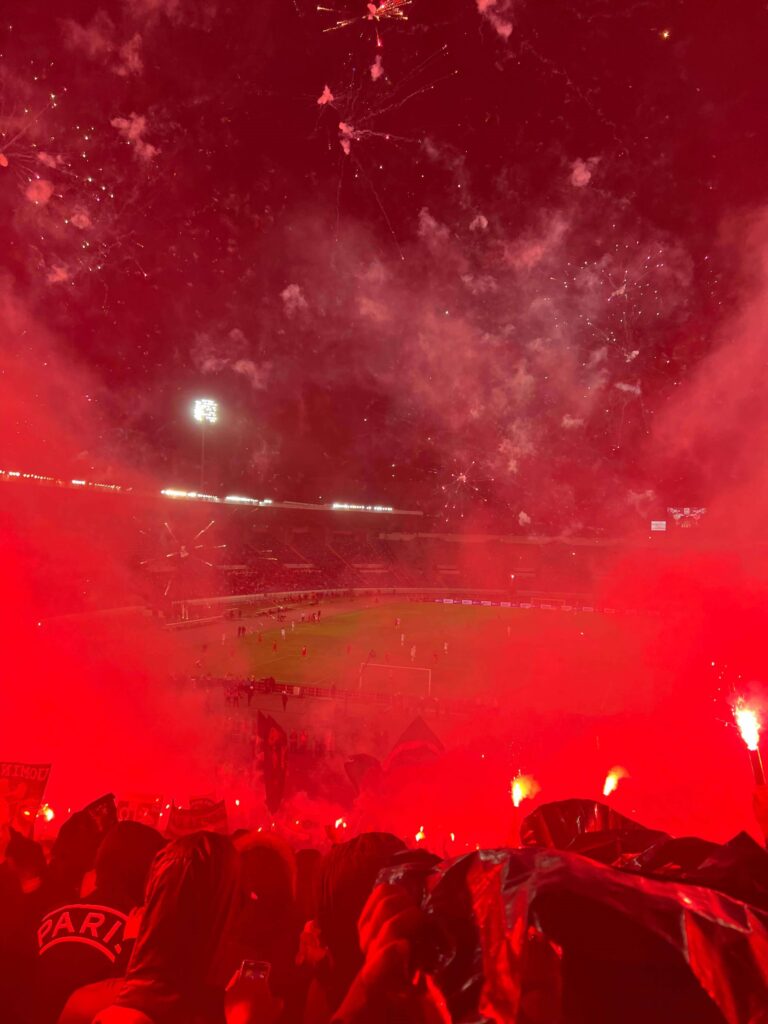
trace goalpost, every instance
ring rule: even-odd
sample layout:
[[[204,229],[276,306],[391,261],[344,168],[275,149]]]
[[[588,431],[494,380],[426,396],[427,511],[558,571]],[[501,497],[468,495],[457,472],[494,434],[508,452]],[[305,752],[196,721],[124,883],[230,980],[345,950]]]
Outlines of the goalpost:
[[[432,677],[432,669],[428,668],[368,662],[361,662],[358,682],[360,692],[364,688],[370,692],[400,693],[431,697]]]

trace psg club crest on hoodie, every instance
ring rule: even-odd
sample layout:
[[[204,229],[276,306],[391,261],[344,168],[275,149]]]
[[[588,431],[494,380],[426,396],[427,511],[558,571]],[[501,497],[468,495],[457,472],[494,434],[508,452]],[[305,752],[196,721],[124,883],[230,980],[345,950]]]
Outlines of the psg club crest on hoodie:
[[[111,963],[115,963],[122,950],[124,931],[127,916],[113,908],[100,905],[84,904],[70,904],[58,908],[45,915],[40,924],[37,933],[39,954],[43,955],[53,947],[67,943],[86,945],[102,953]]]

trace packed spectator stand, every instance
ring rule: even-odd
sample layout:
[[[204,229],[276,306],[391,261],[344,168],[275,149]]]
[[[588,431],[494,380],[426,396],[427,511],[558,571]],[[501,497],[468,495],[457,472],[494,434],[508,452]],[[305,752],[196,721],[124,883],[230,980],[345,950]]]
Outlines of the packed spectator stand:
[[[278,831],[228,830],[220,806],[204,798],[188,810],[174,808],[162,831],[157,818],[125,819],[110,793],[72,814],[45,847],[10,822],[6,800],[0,825],[0,1007],[4,1024],[418,1024],[479,1021],[549,1024],[757,1024],[768,1006],[768,853],[744,833],[722,845],[695,839],[679,840],[623,817],[602,802],[573,799],[542,805],[520,821],[507,847],[450,857],[382,831],[347,837],[342,819],[329,826],[324,847],[298,847]],[[756,805],[763,828],[767,827],[765,786]]]
[[[188,566],[184,581],[184,597],[203,597],[209,595],[294,592],[340,589],[468,589],[504,592],[551,592],[556,590],[586,594],[592,593],[611,551],[594,543],[545,541],[525,542],[496,537],[463,538],[413,534],[406,536],[314,530],[297,532],[259,531],[253,529],[245,536],[237,534],[224,552],[224,560],[212,567],[198,562]],[[150,569],[148,578],[165,587],[169,576],[167,565],[159,564],[155,573]]]

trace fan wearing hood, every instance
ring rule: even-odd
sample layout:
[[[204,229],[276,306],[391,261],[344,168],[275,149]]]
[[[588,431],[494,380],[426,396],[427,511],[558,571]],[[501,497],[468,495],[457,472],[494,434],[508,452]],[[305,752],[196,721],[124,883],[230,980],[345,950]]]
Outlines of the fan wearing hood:
[[[143,903],[145,885],[153,859],[163,844],[163,839],[156,830],[140,823],[127,821],[115,824],[107,833],[98,848],[95,859],[95,889],[87,895],[54,907],[40,918],[37,928],[38,959],[36,1020],[41,1024],[55,1023],[68,998],[77,987],[112,977],[120,977],[125,973],[132,945],[127,927],[130,915]]]
[[[272,998],[266,987],[231,976],[231,966],[225,955],[226,940],[242,900],[239,857],[230,839],[214,833],[200,832],[173,841],[155,858],[147,889],[146,906],[126,977],[113,1003],[95,1017],[94,1024],[247,1024],[253,1019],[267,1024],[276,1019],[282,1004]]]

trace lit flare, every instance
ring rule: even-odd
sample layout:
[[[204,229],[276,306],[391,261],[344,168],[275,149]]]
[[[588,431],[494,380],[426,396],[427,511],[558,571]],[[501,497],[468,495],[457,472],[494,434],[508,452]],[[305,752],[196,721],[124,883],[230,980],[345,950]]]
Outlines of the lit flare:
[[[749,751],[758,751],[761,724],[757,712],[747,706],[740,697],[733,707],[733,715],[740,734]]]
[[[615,766],[609,770],[606,776],[603,788],[603,796],[607,797],[617,790],[619,780],[629,777],[628,771],[621,766]]]
[[[518,775],[510,782],[510,793],[513,804],[515,808],[519,808],[523,800],[532,798],[540,791],[540,787],[536,780],[530,775]]]
[[[52,807],[45,802],[40,808],[37,816],[42,818],[49,823],[54,819],[55,813]]]

